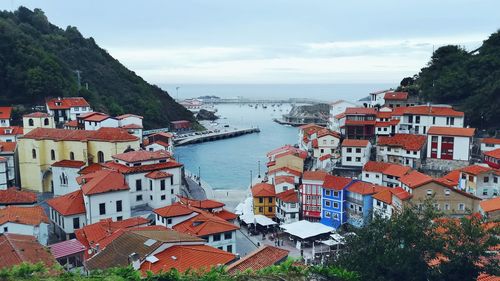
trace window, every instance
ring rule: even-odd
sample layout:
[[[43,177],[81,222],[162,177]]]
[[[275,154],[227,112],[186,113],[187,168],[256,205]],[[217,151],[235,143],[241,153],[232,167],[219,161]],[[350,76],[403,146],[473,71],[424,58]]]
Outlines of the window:
[[[118,221],[122,221],[123,220],[123,216],[117,216],[116,220]]]
[[[430,189],[428,189],[426,193],[428,195],[426,196],[431,196],[432,194],[432,190]]]
[[[232,233],[231,232],[227,232],[225,233],[224,234],[224,239],[227,240],[232,239]]]
[[[264,198],[260,197],[259,198],[259,202],[260,204],[264,203]]]
[[[485,176],[483,180],[485,182],[483,183],[488,183],[489,181],[489,177],[487,176]]]
[[[381,206],[381,202],[377,200],[376,201],[376,205],[380,207]]]
[[[272,197],[268,197],[268,202],[271,203],[273,202],[273,198]]]
[[[153,197],[154,196],[150,195],[150,201],[153,201]]]
[[[49,120],[50,119],[46,118],[44,120],[44,125],[47,126],[49,125]]]
[[[273,207],[268,207],[268,212],[273,212]]]
[[[338,202],[334,202],[333,205],[334,208],[339,208],[339,203]]]
[[[104,153],[102,151],[98,151],[97,155],[98,157],[98,163],[104,163]]]
[[[174,189],[171,189],[171,193],[173,196],[174,192]]]
[[[352,161],[352,157],[346,157],[346,161]]]
[[[165,181],[163,178],[160,182],[160,190],[163,190],[161,191],[165,190]]]
[[[327,200],[325,200],[325,205],[326,207],[330,207],[331,205],[331,201]]]
[[[440,210],[440,205],[438,203],[434,203],[433,206],[436,210]]]
[[[325,212],[325,217],[327,218],[331,218],[331,213],[329,212]]]
[[[434,115],[432,119],[432,124],[435,124],[436,122],[436,118]]]
[[[465,204],[461,203],[459,203],[458,206],[458,210],[462,211],[465,210]]]
[[[415,116],[415,123],[419,124],[420,122],[420,116]]]
[[[220,241],[221,239],[221,235],[219,234],[214,234],[213,237],[213,241]]]
[[[80,224],[79,217],[75,217],[77,218],[73,218],[73,229],[78,229],[80,228]]]
[[[161,195],[161,199],[162,201],[166,200],[166,195]]]
[[[493,177],[493,181],[494,183],[498,183],[498,177]]]
[[[143,200],[143,196],[141,195],[137,195],[136,197],[136,201],[142,201]]]
[[[449,190],[451,189],[445,189],[445,196],[449,196],[451,191]]]
[[[352,148],[347,148],[347,152],[350,153],[352,152]]]
[[[217,248],[220,250],[223,250],[223,246],[221,246]]]
[[[29,119],[28,122],[29,126],[34,126],[34,122],[33,119]]]
[[[172,224],[172,219],[170,218],[167,219],[167,224]]]
[[[444,206],[444,210],[449,210],[450,208],[450,206],[447,202]]]
[[[100,215],[104,215],[106,214],[106,210],[105,203],[100,203],[99,206],[99,213]]]
[[[329,190],[325,190],[325,196],[331,196],[331,191]]]
[[[173,174],[170,178],[170,185],[173,185],[174,183],[174,178]]]
[[[376,178],[380,178],[380,175],[376,174],[375,176]]]
[[[227,250],[226,251],[230,253],[232,253],[232,245],[227,245]]]
[[[365,173],[365,177],[368,178],[369,178],[369,174],[367,173]]]
[[[136,182],[136,191],[141,191],[142,189],[142,181],[141,179],[137,179]]]
[[[8,227],[4,227],[3,230],[4,232],[8,232]]]
[[[259,213],[263,213],[263,207],[259,207]]]
[[[116,212],[122,212],[122,200],[117,200],[116,203]]]
[[[361,157],[356,157],[355,160],[356,158],[355,162],[361,162]]]
[[[334,191],[334,197],[338,197],[339,196],[339,192],[338,191]]]
[[[36,150],[34,149],[32,149],[32,158],[35,159],[36,159],[37,155],[36,157]]]
[[[75,157],[73,152],[70,152],[70,160],[75,160]]]
[[[361,148],[356,148],[356,153],[361,153]]]
[[[488,190],[487,189],[483,189],[483,194],[482,192],[483,196],[487,196],[488,194]]]

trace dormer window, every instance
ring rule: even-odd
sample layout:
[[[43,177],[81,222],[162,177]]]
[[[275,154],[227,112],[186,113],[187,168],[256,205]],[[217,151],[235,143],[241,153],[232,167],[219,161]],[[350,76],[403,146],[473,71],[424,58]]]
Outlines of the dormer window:
[[[60,102],[55,102],[56,107],[57,106],[61,106],[62,103]]]
[[[168,161],[166,159],[162,159],[158,161],[160,162],[158,163],[164,163]]]
[[[11,134],[12,133],[12,129],[5,129],[5,133],[7,134]]]
[[[133,166],[141,166],[141,163],[134,163]]]

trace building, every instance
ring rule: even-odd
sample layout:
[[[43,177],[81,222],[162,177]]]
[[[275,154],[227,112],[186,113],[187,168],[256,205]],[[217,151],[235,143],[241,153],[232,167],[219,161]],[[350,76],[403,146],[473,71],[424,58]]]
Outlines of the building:
[[[340,143],[340,134],[336,132],[327,129],[323,129],[318,132],[316,138],[312,140],[313,153],[313,157],[318,158],[322,157],[326,155],[331,155],[335,154],[337,150]]]
[[[493,221],[497,221],[500,217],[500,197],[496,197],[491,199],[481,201],[479,204],[479,212],[489,220]]]
[[[53,191],[53,174],[51,168],[54,163],[63,160],[68,160],[83,161],[87,165],[93,163],[103,163],[112,159],[111,156],[122,153],[127,151],[139,149],[140,145],[139,138],[129,134],[126,130],[118,128],[101,128],[95,131],[37,128],[24,135],[18,142],[19,167],[21,174],[21,187],[40,192],[49,192]]]
[[[321,205],[322,187],[324,183],[324,180],[327,175],[327,173],[323,171],[306,171],[303,175],[302,184],[299,188],[300,200],[302,211],[302,219],[312,222],[319,222],[321,218]]]
[[[76,129],[85,130],[97,130],[104,127],[113,128],[121,128],[127,130],[130,134],[142,139],[142,134],[143,126],[142,119],[144,117],[132,114],[128,114],[112,117],[104,113],[96,112],[88,112],[90,113],[83,114],[77,117],[76,124]],[[70,128],[74,127],[73,121],[70,121],[65,124],[65,126]]]
[[[402,107],[408,107],[415,106],[416,102],[417,101],[413,98],[409,96],[408,92],[386,92],[384,95],[384,106],[387,107],[391,108]]]
[[[23,128],[19,126],[12,126],[8,127],[0,127],[0,142],[17,142],[17,141],[23,134]]]
[[[369,140],[375,138],[375,129],[377,110],[374,108],[370,108],[359,107],[355,108],[347,108],[345,112],[346,117],[345,124],[345,134],[347,139],[360,139]]]
[[[159,133],[152,134],[147,136],[143,144],[145,150],[152,151],[164,150],[168,151],[172,156],[174,152],[174,149],[173,134],[166,132],[161,132]]]
[[[84,202],[83,194],[82,190],[77,190],[55,198],[50,199],[46,201],[49,207],[49,217],[52,223],[53,232],[59,240],[75,239],[75,230],[79,229],[87,224],[87,219],[86,215],[87,211]]]
[[[321,203],[322,204],[321,211],[321,218],[320,222],[325,225],[332,227],[336,229],[342,225],[347,222],[346,198],[347,198],[345,190],[351,183],[353,181],[349,178],[340,177],[329,175],[328,174],[325,178],[322,190]]]
[[[34,112],[29,114],[23,115],[23,130],[24,134],[28,133],[32,130],[38,128],[55,128],[55,124],[53,116],[47,113],[41,112]]]
[[[396,164],[387,163],[383,162],[370,161],[365,164],[362,171],[361,178],[364,181],[372,183],[389,187],[394,187],[401,186],[400,178],[408,174],[411,170],[409,167]]]
[[[274,183],[270,183],[273,184],[274,184],[276,193],[280,193],[288,190],[295,189],[295,184],[298,182],[295,182],[295,178],[292,176],[278,176],[274,179]]]
[[[457,216],[461,216],[469,214],[469,212],[477,212],[479,209],[480,198],[460,190],[450,187],[436,179],[429,182],[413,188],[411,192],[412,195],[411,202],[419,205],[428,198],[432,197],[435,202],[434,207],[447,215]]]
[[[9,206],[4,208],[0,209],[0,233],[9,233],[35,236],[39,243],[46,245],[48,244],[49,234],[48,227],[49,221],[42,207],[40,206],[29,207]]]
[[[342,100],[338,100],[330,104],[329,119],[328,128],[333,131],[338,132],[340,132],[340,129],[338,125],[336,125],[337,122],[334,117],[345,112],[346,108],[351,107],[356,107],[356,104],[353,103],[348,101]]]
[[[10,127],[10,121],[12,113],[12,107],[0,107],[0,127]]]
[[[367,140],[346,139],[342,142],[341,149],[341,160],[342,166],[361,167],[365,165],[370,159],[371,149],[371,143]]]
[[[43,263],[48,268],[50,268],[58,263],[48,250],[37,241],[36,236],[11,233],[4,233],[0,235],[0,252],[2,253],[0,256],[0,269],[6,269],[23,263],[32,264]]]
[[[431,182],[433,178],[425,174],[421,173],[417,171],[410,171],[399,179],[401,184],[400,186],[406,191],[411,194],[412,190],[421,185]]]
[[[460,175],[458,187],[459,189],[471,194],[482,199],[488,199],[499,196],[500,184],[499,180],[500,176],[500,170],[494,169],[486,166],[478,165],[472,165],[460,169]]]
[[[77,268],[83,267],[84,258],[85,252],[86,247],[76,239],[71,239],[52,244],[49,246],[51,254],[55,257],[58,263],[62,266],[68,271]]]
[[[285,261],[288,257],[289,251],[285,249],[280,248],[269,245],[264,245],[261,247],[237,261],[231,264],[227,268],[227,272],[232,275],[245,272],[249,270],[253,271],[257,271],[265,268],[270,266],[277,265]]]
[[[77,177],[80,176],[79,172],[85,166],[85,162],[81,161],[73,160],[63,160],[55,162],[51,165],[51,169],[53,176],[52,185],[53,183],[53,190],[54,196],[59,196],[67,194],[80,189],[80,186],[77,181]]]
[[[275,197],[276,195],[275,190],[275,186],[271,184],[267,183],[258,183],[251,188],[252,195],[253,199],[253,207],[255,215],[262,215],[266,216],[270,218],[274,218],[276,213],[276,206]]]
[[[418,105],[420,106],[403,107],[393,108],[392,117],[400,120],[397,133],[420,134],[425,135],[430,127],[445,127],[462,128],[464,125],[464,113],[454,110],[451,106],[439,105]]]
[[[427,137],[421,135],[405,134],[396,134],[391,136],[382,136],[378,137],[376,148],[377,148],[377,161],[399,164],[417,169],[421,167],[422,161],[425,155]]]
[[[3,208],[9,206],[30,207],[36,205],[37,201],[37,197],[35,193],[32,192],[19,190],[14,187],[9,188],[4,190],[0,190],[0,208]]]
[[[300,210],[299,203],[298,192],[294,189],[289,189],[276,194],[276,215],[277,221],[281,224],[285,224],[295,222],[299,220],[299,214]]]
[[[307,157],[307,152],[305,151],[294,148],[290,148],[290,149],[278,154],[269,157],[270,161],[266,164],[269,172],[270,171],[282,168],[289,168],[300,172],[301,173],[303,172],[304,162]]]
[[[276,183],[277,181],[276,179],[282,176],[288,177],[292,177],[293,178],[295,183],[299,183],[299,181],[302,175],[302,172],[288,167],[280,167],[282,168],[278,168],[271,170],[269,170],[267,174],[269,184],[270,183]]]
[[[325,128],[321,126],[312,123],[310,124],[303,125],[298,127],[299,131],[298,135],[299,139],[298,140],[299,148],[303,150],[308,151],[313,148],[312,147],[312,140],[316,138],[319,131],[324,129]]]
[[[484,153],[483,160],[484,158],[484,163],[488,164],[491,168],[500,169],[500,148],[492,150],[491,150]]]
[[[196,208],[210,213],[220,218],[232,223],[237,218],[236,214],[229,211],[224,208],[225,204],[221,202],[209,199],[199,200],[191,199],[182,196],[178,196],[181,204]]]
[[[449,160],[466,161],[470,161],[470,154],[472,143],[472,139],[475,132],[475,128],[436,127],[434,126],[429,128],[427,140],[427,158],[434,159]]]
[[[19,186],[19,180],[18,182],[19,177],[17,161],[17,142],[0,142],[0,157],[7,158],[7,169],[6,173],[7,183],[8,186]]]
[[[59,97],[57,98],[53,98],[46,101],[47,112],[54,117],[55,122],[58,124],[63,124],[68,121],[77,120],[77,116],[88,113],[93,111],[87,101],[82,97]]]
[[[390,219],[394,213],[401,212],[408,201],[411,197],[411,194],[400,187],[395,187],[397,188],[392,188],[383,190],[373,195],[373,216],[380,216],[383,218]]]
[[[383,106],[385,102],[384,98],[386,93],[392,91],[392,89],[387,89],[389,90],[382,90],[374,92],[369,94],[368,101],[365,106],[370,108]]]
[[[500,149],[500,139],[494,138],[483,138],[482,140],[481,138],[481,143],[480,148],[482,153],[483,153],[497,149]]]
[[[8,188],[9,186],[9,182],[8,177],[9,179],[8,170],[8,159],[0,156],[0,190],[4,190]]]
[[[188,131],[192,130],[192,125],[190,121],[186,120],[180,120],[178,121],[171,121],[170,124],[170,130],[174,132],[181,132]]]
[[[171,228],[178,224],[187,220],[199,214],[196,209],[180,202],[177,202],[170,205],[164,207],[158,208],[153,210],[153,212],[156,216],[155,217],[156,225],[162,225],[166,227]]]
[[[347,207],[347,223],[355,227],[361,227],[370,222],[372,217],[373,203],[373,195],[382,191],[389,188],[383,186],[371,183],[360,181],[355,181],[347,187],[347,197],[346,201]]]
[[[400,121],[399,119],[396,119],[392,117],[392,109],[387,107],[382,107],[377,111],[375,127],[375,134],[377,137],[382,136],[388,136],[396,133],[397,132],[397,128]]]

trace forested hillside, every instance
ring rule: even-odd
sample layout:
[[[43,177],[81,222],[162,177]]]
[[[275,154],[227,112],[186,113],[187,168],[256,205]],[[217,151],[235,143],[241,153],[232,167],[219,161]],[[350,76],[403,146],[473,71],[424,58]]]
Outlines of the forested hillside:
[[[420,73],[411,78],[404,78],[401,86],[414,94],[418,94],[423,100],[435,103],[442,103],[451,104],[465,112],[467,124],[473,127],[488,129],[500,129],[500,30],[490,36],[477,50],[467,50],[458,46],[445,46],[436,50],[427,66],[421,69]]]
[[[167,93],[156,86],[149,84],[124,66],[96,44],[93,38],[84,38],[75,27],[69,26],[64,30],[50,23],[42,11],[38,9],[32,11],[21,6],[15,13],[0,10],[0,105],[22,105],[28,108],[37,104],[44,104],[46,97],[69,96],[83,96],[88,100],[96,111],[101,111],[114,115],[126,113],[134,113],[144,116],[144,123],[147,128],[168,126],[169,121],[185,119],[194,120],[193,114],[175,102]],[[81,89],[78,88],[76,70],[81,71]]]

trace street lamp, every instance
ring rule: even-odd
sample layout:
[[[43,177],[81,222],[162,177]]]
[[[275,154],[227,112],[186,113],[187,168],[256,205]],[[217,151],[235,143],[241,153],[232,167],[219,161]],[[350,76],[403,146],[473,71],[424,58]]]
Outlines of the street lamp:
[[[258,162],[258,178],[261,178],[260,167],[260,159]]]
[[[177,86],[176,89],[176,96],[177,100],[179,100],[178,93],[179,88],[180,90],[180,86]]]

